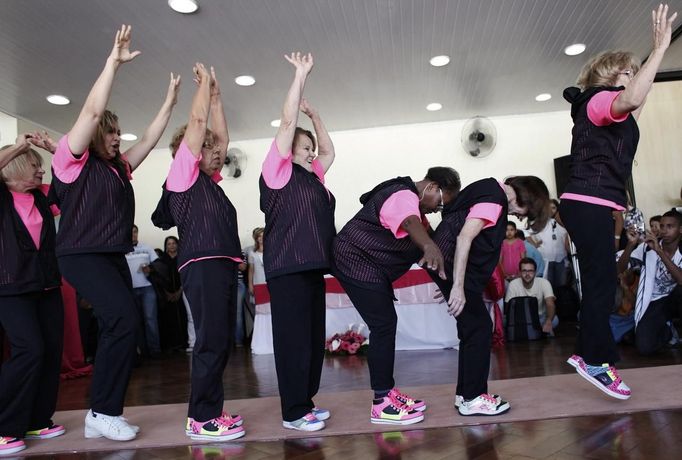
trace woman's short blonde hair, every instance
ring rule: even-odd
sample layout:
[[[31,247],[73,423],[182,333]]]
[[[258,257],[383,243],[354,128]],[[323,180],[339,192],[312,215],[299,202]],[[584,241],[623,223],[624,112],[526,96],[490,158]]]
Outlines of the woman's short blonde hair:
[[[176,153],[185,135],[187,127],[187,123],[176,130],[173,136],[169,145],[171,152],[173,158],[175,158]],[[208,138],[214,139],[214,133],[210,129],[206,129],[206,133],[205,137]]]
[[[636,58],[633,53],[625,51],[608,51],[592,57],[584,66],[577,80],[577,84],[583,91],[588,88],[593,87],[603,87],[614,86],[618,77],[618,73],[624,70],[632,70],[634,75],[638,72],[641,66],[640,60]]]
[[[16,157],[0,170],[0,180],[6,183],[12,182],[32,172],[32,160],[36,160],[41,167],[43,163],[42,158],[38,152],[31,148],[26,152],[21,154]],[[4,145],[0,150],[4,150],[13,146],[11,145]]]

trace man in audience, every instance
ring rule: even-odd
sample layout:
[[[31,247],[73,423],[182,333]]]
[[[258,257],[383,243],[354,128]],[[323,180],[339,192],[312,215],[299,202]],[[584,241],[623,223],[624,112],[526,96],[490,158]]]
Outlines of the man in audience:
[[[523,231],[524,230],[517,230],[517,238],[524,242],[525,247],[526,251],[526,257],[533,259],[536,263],[536,277],[544,277],[545,263],[543,258],[541,254],[532,243],[528,242]]]
[[[628,265],[642,265],[635,306],[635,341],[638,351],[642,354],[651,354],[663,348],[666,344],[673,345],[679,343],[679,335],[672,321],[674,317],[679,317],[682,306],[682,255],[680,251],[680,242],[682,238],[682,214],[672,210],[665,213],[661,218],[659,234],[660,241],[651,231],[647,231],[641,244],[639,236],[634,229],[628,229],[628,243],[618,263],[619,272],[624,272]]]
[[[568,234],[565,228],[557,222],[554,218],[550,218],[544,228],[540,231],[528,237],[527,241],[537,248],[542,255],[545,262],[545,269],[543,278],[549,281],[554,290],[567,284],[568,264]]]
[[[158,310],[155,290],[148,278],[151,271],[150,263],[158,258],[152,247],[138,241],[138,227],[134,224],[132,232],[133,251],[125,255],[132,279],[133,292],[138,309],[142,312],[142,322],[144,327],[140,327],[140,332],[145,331],[140,337],[144,336],[144,340],[138,338],[138,345],[142,350],[143,354],[153,357],[159,356],[161,352],[158,322]]]
[[[655,216],[651,217],[649,222],[651,231],[656,238],[659,238],[660,226],[661,218],[660,214]]]
[[[558,326],[559,321],[556,315],[555,297],[550,283],[545,279],[536,277],[537,266],[534,260],[530,258],[523,258],[519,263],[519,269],[520,277],[510,282],[505,297],[505,302],[509,302],[512,298],[519,297],[536,297],[538,302],[538,313],[543,332],[553,336],[554,334],[553,330]]]

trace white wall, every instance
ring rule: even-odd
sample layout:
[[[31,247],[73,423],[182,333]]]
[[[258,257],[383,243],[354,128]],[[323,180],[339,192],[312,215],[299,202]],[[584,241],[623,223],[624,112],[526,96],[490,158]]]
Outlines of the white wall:
[[[17,120],[13,117],[4,113],[0,112],[0,147],[6,145],[15,143],[18,131],[17,130]]]
[[[483,177],[495,177],[501,179],[508,175],[527,174],[536,175],[546,181],[551,194],[555,195],[553,158],[569,154],[571,138],[570,133],[572,125],[568,111],[492,118],[498,133],[497,147],[490,156],[480,159],[472,158],[461,149],[460,142],[461,129],[466,120],[374,128],[331,133],[337,153],[336,160],[327,177],[327,185],[337,198],[336,224],[338,229],[359,210],[358,197],[383,180],[400,175],[409,175],[414,179],[421,179],[430,166],[451,166],[459,172],[464,185]],[[238,211],[240,237],[243,245],[253,244],[250,237],[253,227],[264,225],[264,219],[259,207],[258,179],[261,165],[272,139],[231,142],[230,147],[241,148],[248,157],[248,165],[239,179],[226,180],[221,183]],[[149,219],[160,196],[160,189],[170,164],[170,153],[165,149],[156,149],[134,174],[134,184],[136,196],[136,222],[140,228],[140,239],[151,245],[160,246],[165,233],[153,227]]]

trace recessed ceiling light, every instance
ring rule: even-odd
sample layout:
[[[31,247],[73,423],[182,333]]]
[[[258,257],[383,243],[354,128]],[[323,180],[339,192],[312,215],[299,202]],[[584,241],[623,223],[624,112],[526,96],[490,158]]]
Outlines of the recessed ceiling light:
[[[547,93],[540,93],[542,94],[538,94],[535,98],[536,101],[541,102],[547,101],[551,99],[551,94]]]
[[[438,55],[440,56],[435,56],[431,58],[429,62],[432,66],[439,67],[447,65],[450,61],[450,60],[449,56],[445,55]]]
[[[573,56],[578,55],[584,52],[586,48],[586,45],[581,43],[577,43],[566,47],[564,50],[565,55]]]
[[[426,110],[431,111],[437,111],[442,109],[442,104],[434,102],[435,103],[431,103],[426,106]]]
[[[184,14],[188,14],[193,13],[198,10],[199,6],[196,0],[168,0],[168,5],[175,11]]]
[[[275,119],[270,122],[270,125],[273,127],[279,127],[281,122],[280,119]]]
[[[123,133],[125,134],[121,134],[120,138],[123,140],[128,141],[133,141],[138,139],[138,138],[135,134],[129,133]]]
[[[55,95],[50,95],[46,98],[49,103],[56,105],[68,105],[71,101],[66,97],[62,95],[61,95],[53,94]]]
[[[235,78],[235,83],[240,86],[251,86],[255,84],[255,78],[249,75],[242,75]]]

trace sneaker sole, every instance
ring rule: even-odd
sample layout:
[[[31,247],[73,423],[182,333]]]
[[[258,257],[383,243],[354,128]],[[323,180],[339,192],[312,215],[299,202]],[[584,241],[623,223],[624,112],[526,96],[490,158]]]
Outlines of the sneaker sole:
[[[105,435],[98,430],[90,428],[86,426],[84,430],[84,437],[88,439],[95,439],[103,437],[115,441],[128,441],[132,440],[136,438],[135,432],[131,437],[122,437],[116,438]]]
[[[237,439],[245,436],[246,432],[243,430],[238,432],[227,435],[220,436],[212,435],[206,435],[192,434],[188,436],[194,440],[207,440],[219,442],[223,441],[227,441]]]
[[[311,432],[318,431],[324,429],[326,425],[323,423],[312,425],[308,425],[300,427],[297,427],[289,422],[283,421],[282,424],[283,428],[289,429],[306,432]]]
[[[401,420],[394,420],[382,419],[372,418],[370,419],[371,423],[376,424],[399,425],[408,425],[418,423],[424,420],[424,415],[419,416],[411,419]]]
[[[599,382],[582,369],[577,362],[569,358],[567,361],[567,363],[574,367],[579,375],[587,381],[592,384],[606,394],[616,399],[623,400],[629,399],[632,395],[623,395],[614,392],[605,387]]]
[[[316,418],[321,421],[324,421],[329,419],[331,415],[330,414],[329,412],[324,415],[316,415]]]
[[[462,416],[473,416],[477,415],[488,416],[494,416],[503,414],[509,411],[511,407],[509,403],[507,403],[498,408],[497,412],[491,413],[478,412],[462,413],[463,407],[462,405],[457,409],[459,414]]]
[[[232,425],[239,427],[243,425],[243,419],[242,419]],[[193,431],[185,429],[185,434],[189,436],[190,434],[191,436],[192,432]]]
[[[66,430],[64,429],[65,430],[55,431],[55,432],[44,435],[25,435],[24,439],[47,439],[54,438],[60,436],[64,434]]]
[[[28,447],[26,445],[22,445],[22,446],[12,448],[8,448],[0,450],[0,457],[11,454],[19,452],[24,450]]]

